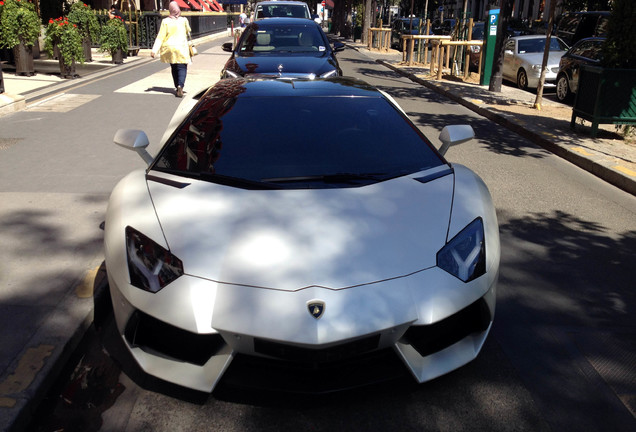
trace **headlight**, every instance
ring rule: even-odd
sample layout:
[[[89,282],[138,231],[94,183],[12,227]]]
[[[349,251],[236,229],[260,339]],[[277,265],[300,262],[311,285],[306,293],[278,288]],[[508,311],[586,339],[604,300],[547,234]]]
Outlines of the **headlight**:
[[[131,284],[139,288],[150,292],[155,293],[179,277],[183,274],[183,266],[181,260],[176,257],[170,252],[146,236],[129,226],[125,229],[128,267]]]
[[[332,77],[337,75],[337,70],[334,69],[321,75],[320,78],[327,78]]]
[[[535,71],[540,72],[542,68],[542,65],[539,64],[535,64],[530,67]]]
[[[468,282],[484,274],[486,270],[486,260],[483,221],[479,218],[472,222],[444,246],[437,254],[437,266],[463,281]]]

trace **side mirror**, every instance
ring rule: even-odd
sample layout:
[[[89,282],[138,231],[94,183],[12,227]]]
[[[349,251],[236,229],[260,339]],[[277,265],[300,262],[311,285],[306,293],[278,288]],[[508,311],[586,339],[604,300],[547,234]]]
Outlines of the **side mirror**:
[[[453,125],[444,127],[439,136],[442,145],[439,150],[440,154],[445,155],[450,146],[460,144],[472,140],[475,136],[473,128],[469,125]]]
[[[222,43],[222,50],[228,52],[232,52],[233,50],[233,44],[232,42]]]
[[[333,45],[334,52],[339,52],[344,50],[345,46],[346,45],[340,42],[334,42]]]
[[[120,146],[134,151],[149,165],[153,162],[153,158],[146,150],[149,144],[149,140],[146,134],[142,130],[126,129],[119,129],[114,136],[114,143]]]

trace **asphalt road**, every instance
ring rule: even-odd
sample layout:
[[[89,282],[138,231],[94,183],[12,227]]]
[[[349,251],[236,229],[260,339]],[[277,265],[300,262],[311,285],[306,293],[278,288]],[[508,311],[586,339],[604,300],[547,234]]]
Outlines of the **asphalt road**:
[[[633,254],[636,249],[636,199],[547,152],[511,132],[386,69],[352,49],[338,55],[345,74],[359,77],[389,92],[436,145],[438,132],[447,124],[470,123],[479,139],[450,149],[446,158],[474,169],[488,184],[497,207],[502,243],[502,262],[494,328],[480,356],[466,367],[418,387],[407,379],[334,395],[304,397],[222,387],[210,397],[155,382],[137,371],[118,345],[108,307],[99,307],[95,327],[78,354],[75,372],[53,392],[32,430],[137,431],[397,430],[636,431],[636,334]],[[24,133],[23,152],[24,175],[11,183],[1,185],[19,200],[56,196],[83,211],[69,213],[98,222],[103,215],[109,190],[123,174],[142,165],[141,159],[110,144],[115,128],[143,126],[155,143],[179,101],[165,95],[118,92],[122,88],[166,67],[154,62],[76,90],[73,94],[100,95],[100,103],[86,102],[83,108],[60,116],[44,113],[19,116],[15,127],[37,126]],[[91,233],[85,247],[100,259]],[[218,40],[209,52],[220,52]],[[66,248],[72,249],[74,238],[68,238]],[[75,133],[62,133],[71,127]]]

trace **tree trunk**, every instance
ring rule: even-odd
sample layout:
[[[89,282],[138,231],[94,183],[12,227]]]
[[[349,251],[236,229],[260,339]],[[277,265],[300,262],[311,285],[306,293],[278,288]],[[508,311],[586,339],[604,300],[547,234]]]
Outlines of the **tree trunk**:
[[[365,0],[364,16],[363,23],[362,33],[361,37],[361,41],[363,44],[367,44],[371,41],[368,41],[368,35],[371,21],[372,7],[372,0]]]
[[[503,53],[504,43],[509,19],[512,12],[514,0],[502,0],[502,5],[500,11],[495,47],[495,57],[493,60],[492,74],[490,80],[489,87],[489,91],[497,92],[501,92],[502,80]]]

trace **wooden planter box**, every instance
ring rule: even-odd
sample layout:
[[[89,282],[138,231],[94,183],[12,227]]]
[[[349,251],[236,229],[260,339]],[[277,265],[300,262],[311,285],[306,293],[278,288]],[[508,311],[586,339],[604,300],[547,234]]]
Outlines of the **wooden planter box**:
[[[636,69],[609,69],[595,66],[583,65],[580,71],[578,87],[574,104],[570,127],[574,129],[577,117],[592,121],[592,137],[596,137],[599,124],[636,124]]]

